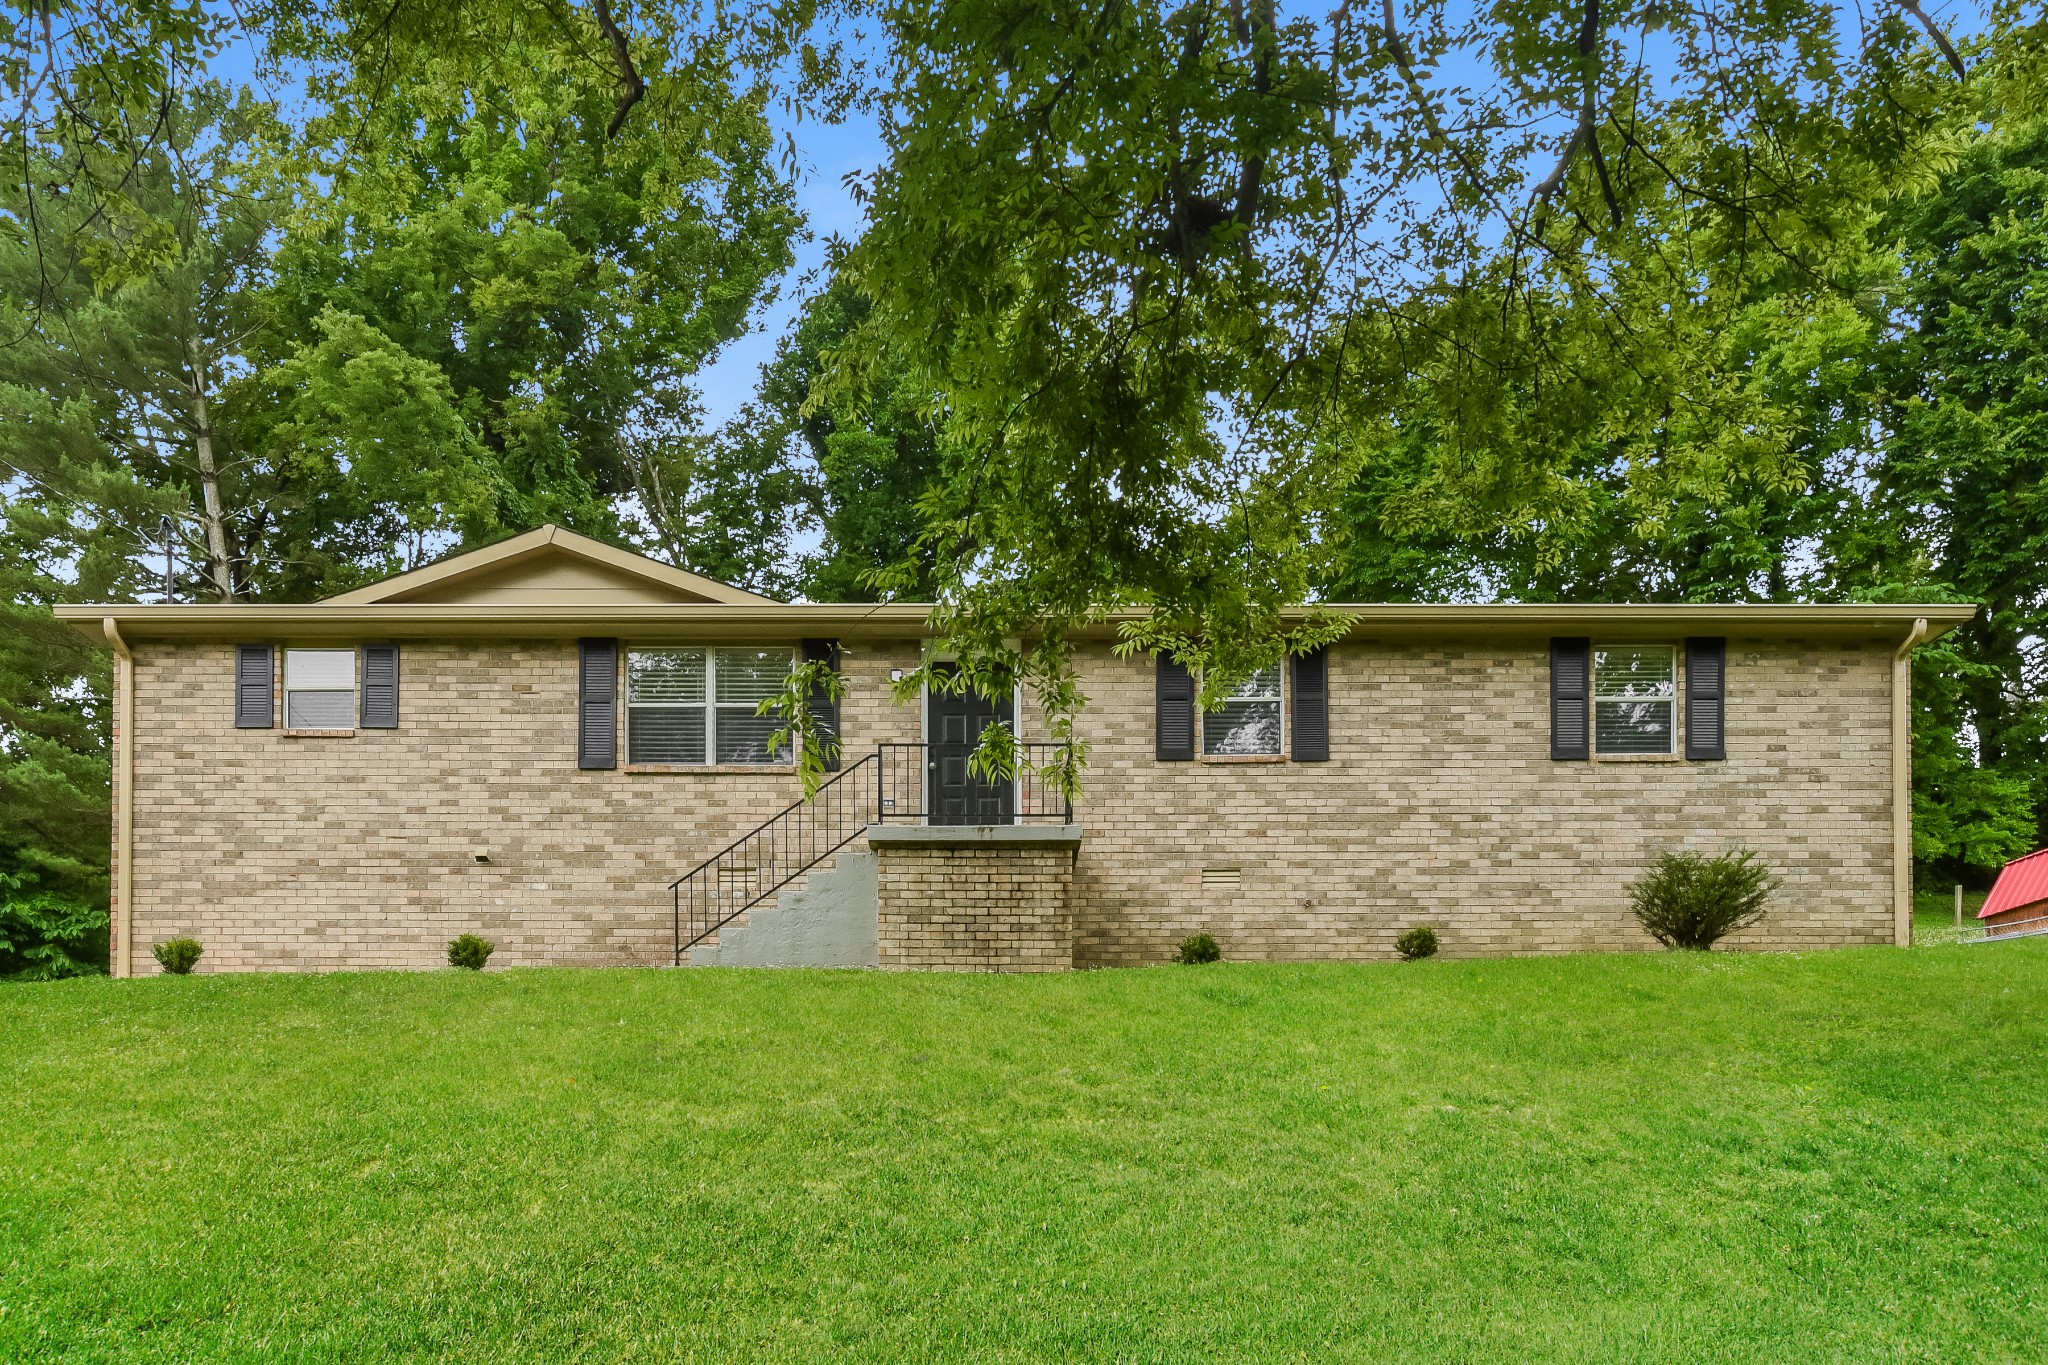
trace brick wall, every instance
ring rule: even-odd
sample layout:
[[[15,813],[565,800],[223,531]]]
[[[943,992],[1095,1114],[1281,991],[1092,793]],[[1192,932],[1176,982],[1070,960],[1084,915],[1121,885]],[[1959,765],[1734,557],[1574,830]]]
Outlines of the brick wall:
[[[1213,932],[1231,958],[1385,957],[1400,930],[1429,922],[1450,955],[1650,947],[1627,913],[1624,886],[1663,848],[1755,847],[1788,883],[1771,916],[1739,946],[1801,948],[1890,941],[1889,648],[1876,644],[1730,639],[1726,763],[1552,763],[1548,758],[1546,641],[1351,642],[1332,650],[1330,763],[1159,764],[1152,759],[1153,666],[1089,645],[1077,661],[1091,702],[1081,728],[1095,746],[1076,818],[1086,831],[1072,874],[1073,961],[1081,966],[1165,961],[1188,933]],[[404,642],[400,729],[327,740],[232,728],[232,644],[137,644],[134,971],[153,974],[150,944],[187,932],[207,945],[200,971],[439,966],[447,939],[472,930],[500,944],[494,963],[666,963],[671,948],[667,882],[798,795],[792,773],[579,771],[575,765],[576,645],[567,640]],[[916,665],[917,644],[850,643],[843,719],[849,762],[880,741],[920,738],[919,708],[890,699],[887,671]],[[1237,868],[1236,889],[1203,888],[1203,868]]]
[[[667,963],[673,946],[668,882],[801,794],[793,772],[580,771],[576,765],[577,644],[566,641],[402,641],[401,726],[320,739],[233,728],[233,644],[137,644],[135,937],[129,956],[136,974],[156,973],[151,944],[188,933],[206,945],[200,971],[440,967],[449,938],[475,931],[499,945],[492,965]],[[857,643],[846,650],[842,725],[850,758],[882,741],[918,738],[918,708],[889,700],[888,669],[915,667],[918,646]]]
[[[1074,854],[1070,848],[1047,846],[907,846],[888,844],[877,846],[880,964],[883,969],[1027,972],[1064,971],[1073,966],[1072,877]]]
[[[1664,848],[1756,848],[1787,883],[1766,921],[1730,946],[1795,949],[1891,941],[1890,652],[1884,645],[1729,639],[1726,762],[1550,762],[1547,639],[1512,642],[1349,642],[1332,650],[1329,763],[1159,763],[1153,760],[1153,664],[1090,648],[1077,662],[1091,702],[1080,729],[1095,744],[1076,817],[1086,830],[1076,869],[1077,966],[1164,962],[1187,934],[1213,932],[1230,959],[1386,958],[1399,932],[1424,922],[1437,928],[1446,956],[1655,947],[1628,913],[1625,886]],[[1203,868],[1238,869],[1237,888],[1203,888]]]

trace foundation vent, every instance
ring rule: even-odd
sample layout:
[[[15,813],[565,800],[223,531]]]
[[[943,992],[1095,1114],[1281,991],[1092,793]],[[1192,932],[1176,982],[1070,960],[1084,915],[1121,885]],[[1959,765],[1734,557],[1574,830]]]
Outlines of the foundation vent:
[[[1201,873],[1201,885],[1208,890],[1237,890],[1241,883],[1241,872],[1239,868],[1204,867]]]

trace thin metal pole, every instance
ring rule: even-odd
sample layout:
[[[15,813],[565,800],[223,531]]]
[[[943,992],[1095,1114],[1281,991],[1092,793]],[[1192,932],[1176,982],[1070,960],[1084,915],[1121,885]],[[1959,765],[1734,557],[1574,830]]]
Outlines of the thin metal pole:
[[[1958,882],[1954,888],[1954,902],[1955,924],[1958,931],[1962,930],[1963,922],[1963,889]]]
[[[174,557],[173,524],[169,514],[164,514],[160,521],[160,531],[163,541],[165,565],[164,574],[164,599],[167,604],[174,600]]]

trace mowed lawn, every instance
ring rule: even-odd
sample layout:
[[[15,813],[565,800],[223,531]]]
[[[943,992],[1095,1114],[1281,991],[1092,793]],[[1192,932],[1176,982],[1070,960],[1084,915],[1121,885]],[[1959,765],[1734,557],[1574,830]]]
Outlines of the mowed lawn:
[[[1659,954],[1416,964],[1165,968],[1035,978],[646,970],[191,978],[0,987],[0,1360],[99,1360],[2041,1360],[2048,1333],[2048,942],[1773,956]]]

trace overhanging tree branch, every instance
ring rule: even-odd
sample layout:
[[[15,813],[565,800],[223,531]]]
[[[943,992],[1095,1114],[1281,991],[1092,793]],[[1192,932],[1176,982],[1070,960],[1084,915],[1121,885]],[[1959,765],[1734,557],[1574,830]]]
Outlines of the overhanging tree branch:
[[[609,0],[594,0],[595,14],[600,28],[610,42],[623,88],[606,131],[607,141],[616,138],[632,109],[645,96],[646,86],[633,61],[626,38],[612,15]]]
[[[1948,39],[1916,0],[1894,0],[1900,8],[1915,19],[1923,28],[1941,52],[1958,79],[1965,79],[1967,75],[1964,63]]]

